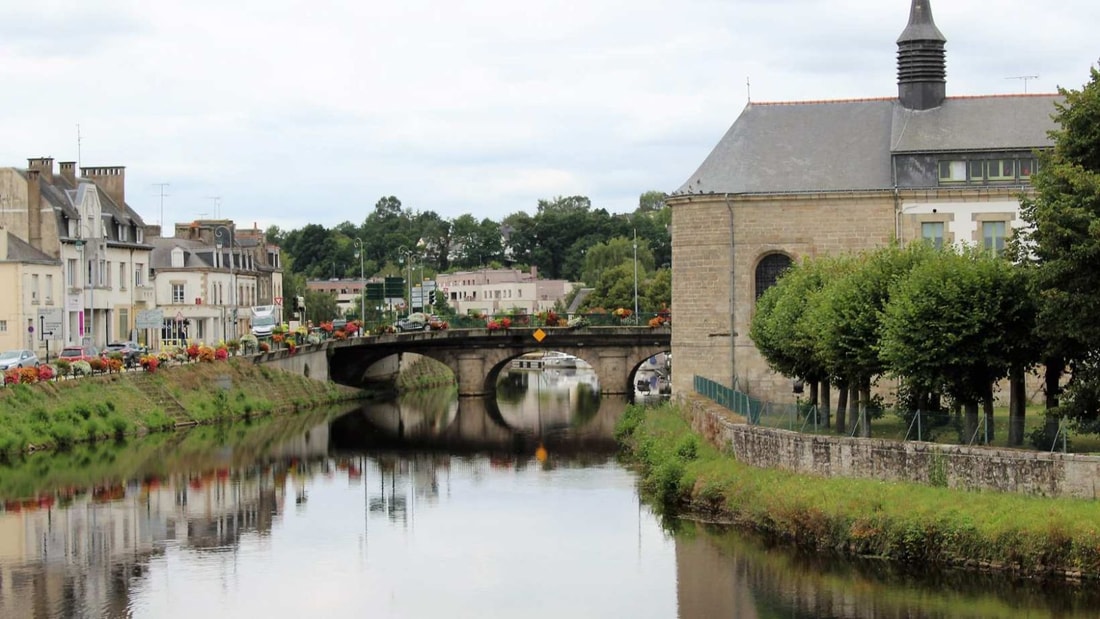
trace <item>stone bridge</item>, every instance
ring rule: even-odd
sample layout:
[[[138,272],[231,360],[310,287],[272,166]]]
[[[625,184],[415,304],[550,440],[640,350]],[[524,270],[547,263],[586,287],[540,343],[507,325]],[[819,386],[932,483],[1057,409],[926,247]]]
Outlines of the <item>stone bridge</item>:
[[[287,370],[321,380],[330,379],[337,383],[354,386],[365,385],[371,366],[400,353],[416,353],[439,361],[451,369],[455,376],[460,396],[479,396],[494,392],[498,375],[510,367],[513,360],[527,353],[542,351],[560,351],[577,357],[588,363],[596,373],[604,394],[628,394],[633,392],[633,377],[637,369],[652,356],[670,349],[671,331],[669,327],[610,327],[515,329],[490,331],[486,329],[459,329],[369,336],[303,347],[293,356],[283,351],[262,355],[257,362],[271,363]],[[536,337],[540,332],[545,335],[540,340]]]

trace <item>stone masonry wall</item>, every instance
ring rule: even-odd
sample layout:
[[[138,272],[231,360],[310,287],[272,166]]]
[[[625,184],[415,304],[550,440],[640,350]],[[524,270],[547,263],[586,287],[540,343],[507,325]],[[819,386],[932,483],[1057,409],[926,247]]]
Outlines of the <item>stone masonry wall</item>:
[[[1100,476],[1100,457],[1068,454],[869,439],[811,435],[745,424],[719,405],[698,396],[680,398],[693,429],[719,448],[728,449],[738,461],[757,467],[787,469],[798,473],[830,477],[862,478],[930,484],[935,480],[957,490],[1009,492],[1050,497],[1069,497],[1097,499]]]
[[[670,201],[672,209],[673,319],[672,349],[674,358],[673,392],[689,393],[696,374],[729,386],[735,373],[741,390],[771,401],[793,401],[789,380],[771,371],[748,336],[756,301],[755,274],[758,263],[769,254],[782,253],[796,263],[804,258],[875,248],[888,243],[895,233],[893,194],[886,192],[850,192],[825,194],[753,196],[730,196],[728,205],[723,195],[677,197]],[[730,254],[735,261],[733,299],[735,323],[731,331]],[[731,221],[735,232],[731,251]]]

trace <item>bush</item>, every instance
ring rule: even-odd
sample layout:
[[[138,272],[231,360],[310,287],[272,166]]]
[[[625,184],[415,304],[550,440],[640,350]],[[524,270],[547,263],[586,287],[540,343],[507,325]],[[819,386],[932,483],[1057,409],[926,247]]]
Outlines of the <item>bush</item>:
[[[62,377],[70,375],[72,371],[71,363],[66,360],[56,360],[55,363],[57,375]]]
[[[39,366],[37,370],[38,374],[38,380],[43,382],[48,381],[54,378],[55,374],[53,367],[47,364],[44,364]]]
[[[72,371],[75,376],[90,376],[92,373],[92,365],[87,361],[78,361],[73,363],[71,367]]]

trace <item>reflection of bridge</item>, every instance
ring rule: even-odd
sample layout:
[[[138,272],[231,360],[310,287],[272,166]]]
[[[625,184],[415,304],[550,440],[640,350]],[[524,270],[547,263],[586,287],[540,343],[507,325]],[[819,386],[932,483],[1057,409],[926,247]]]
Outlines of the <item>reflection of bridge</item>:
[[[577,411],[566,411],[573,423],[566,427],[520,427],[503,415],[499,404],[492,398],[460,398],[442,409],[424,409],[408,402],[371,402],[334,420],[327,435],[330,440],[330,448],[337,452],[386,449],[440,450],[450,453],[485,452],[534,453],[536,445],[544,445],[553,453],[592,454],[616,453],[618,446],[614,436],[615,425],[627,407],[626,398],[604,397],[599,400],[598,411],[582,420],[576,418]]]
[[[636,370],[650,357],[670,349],[671,331],[666,327],[654,328],[644,327],[593,327],[577,329],[511,329],[504,331],[490,331],[483,329],[434,331],[400,334],[386,334],[326,343],[318,346],[304,347],[293,357],[282,355],[265,356],[264,360],[315,378],[329,378],[338,383],[355,386],[362,385],[371,366],[393,355],[406,352],[417,353],[440,361],[455,373],[460,396],[484,395],[493,392],[498,375],[509,367],[512,360],[526,353],[549,350],[565,352],[584,360],[597,373],[603,394],[628,394],[633,392],[632,378]],[[540,340],[535,337],[538,331],[546,335]]]

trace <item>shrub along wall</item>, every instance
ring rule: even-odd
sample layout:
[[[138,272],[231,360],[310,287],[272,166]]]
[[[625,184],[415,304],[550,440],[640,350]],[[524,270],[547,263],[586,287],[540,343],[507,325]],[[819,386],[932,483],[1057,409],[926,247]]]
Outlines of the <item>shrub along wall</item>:
[[[963,490],[989,490],[1055,497],[1097,498],[1097,482],[1100,478],[1100,457],[1095,456],[935,444],[921,442],[811,435],[784,430],[748,425],[717,404],[695,395],[684,397],[683,406],[693,429],[720,449],[727,450],[741,462],[763,468],[777,468],[827,477],[845,477],[914,482]]]

